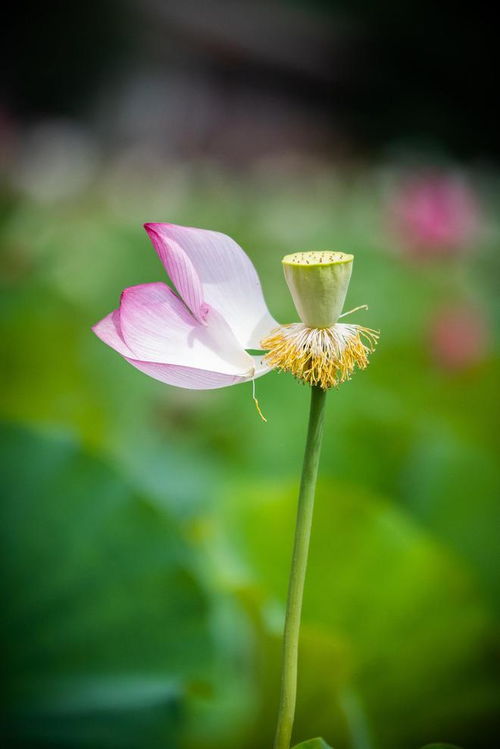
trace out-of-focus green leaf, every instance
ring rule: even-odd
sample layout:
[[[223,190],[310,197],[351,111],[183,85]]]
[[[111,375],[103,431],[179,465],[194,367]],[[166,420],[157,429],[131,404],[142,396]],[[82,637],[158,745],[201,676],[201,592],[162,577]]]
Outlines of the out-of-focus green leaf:
[[[0,418],[5,420],[60,425],[75,434],[95,449],[103,447],[133,483],[159,505],[184,518],[193,514],[208,501],[214,471],[208,456],[191,446],[188,452],[172,434],[172,424],[178,431],[184,421],[189,422],[197,400],[185,397],[183,404],[179,396],[167,407],[167,399],[174,391],[136,372],[96,338],[90,327],[92,321],[67,301],[46,287],[32,285],[20,292],[3,294],[0,303],[0,321],[5,330],[2,340],[5,360],[9,362],[0,372]],[[195,461],[196,471],[191,470]]]
[[[113,471],[101,461],[81,451],[73,441],[39,435],[14,427],[1,428],[0,445],[3,498],[0,516],[3,615],[0,633],[6,654],[3,675],[9,696],[4,723],[9,736],[30,740],[35,747],[49,741],[51,746],[120,747],[175,746],[179,714],[188,684],[208,679],[212,652],[207,600],[196,578],[189,550],[166,513],[136,493]]]
[[[432,744],[428,744],[421,748],[422,749],[460,749],[462,748],[457,746],[457,745],[445,743],[434,743]]]
[[[321,738],[312,738],[314,739],[307,740],[298,744],[293,747],[293,749],[334,749],[329,745]]]
[[[493,675],[485,668],[486,653],[491,652],[494,623],[465,565],[423,531],[406,514],[382,498],[351,485],[323,482],[318,490],[305,595],[296,729],[305,735],[313,730],[337,737],[338,746],[348,745],[348,736],[361,735],[367,747],[375,724],[380,745],[390,747],[406,745],[416,736],[427,736],[454,726],[448,717],[459,709],[467,712],[467,722],[481,731],[482,707],[476,696],[491,689]],[[262,486],[240,487],[229,492],[219,521],[225,530],[225,542],[235,561],[227,567],[238,572],[228,584],[253,590],[265,625],[277,637],[281,634],[296,503],[296,488]],[[261,685],[263,703],[258,714],[266,714],[266,705],[275,703],[266,685],[278,683],[279,657],[266,659],[267,672]],[[345,694],[356,694],[355,710],[347,706]],[[338,643],[328,657],[327,641]],[[313,632],[318,645],[311,651]],[[425,680],[432,673],[432,684]]]
[[[325,484],[318,497],[302,630],[298,716],[298,734],[330,736],[337,749],[398,749],[418,746],[440,735],[467,746],[488,749],[498,715],[490,611],[499,604],[496,545],[498,469],[496,465],[498,357],[494,347],[495,266],[498,256],[494,189],[484,183],[486,231],[470,251],[414,261],[388,232],[387,201],[399,177],[392,169],[359,168],[342,173],[324,162],[294,169],[268,162],[240,177],[234,172],[156,159],[141,174],[135,159],[103,164],[89,191],[47,204],[6,188],[7,208],[0,217],[2,362],[0,377],[0,418],[66,431],[113,463],[136,508],[115,522],[120,547],[131,545],[138,566],[159,548],[155,517],[170,526],[169,543],[179,541],[181,576],[195,564],[194,544],[205,544],[213,563],[203,564],[204,581],[216,594],[211,629],[216,641],[216,683],[211,692],[203,681],[188,685],[189,701],[183,700],[183,678],[130,670],[133,648],[122,648],[126,674],[111,673],[122,658],[109,635],[111,617],[102,601],[93,615],[82,613],[84,631],[93,618],[92,664],[103,664],[96,681],[94,665],[76,678],[73,665],[37,690],[38,718],[32,704],[22,727],[60,749],[68,738],[110,746],[126,739],[149,749],[153,712],[163,712],[166,723],[196,726],[182,749],[265,749],[272,745],[279,687],[282,623],[296,492],[282,487],[299,478],[309,394],[289,376],[272,373],[255,383],[268,424],[261,424],[251,400],[251,383],[211,392],[175,390],[140,374],[93,336],[89,327],[115,307],[124,286],[167,279],[141,225],[144,220],[167,220],[226,231],[247,250],[259,273],[268,305],[277,320],[290,323],[297,318],[281,271],[281,256],[298,248],[339,247],[357,255],[346,309],[368,302],[370,311],[355,314],[351,321],[382,329],[381,341],[368,369],[329,396],[321,471]],[[44,528],[42,515],[33,501],[21,536],[17,529],[2,553],[19,580],[19,590],[5,589],[18,612],[21,591],[25,610],[13,620],[10,603],[5,618],[13,650],[5,693],[16,706],[25,683],[35,692],[33,673],[68,659],[80,615],[98,594],[85,594],[81,548],[108,545],[113,532],[91,534],[88,521],[73,529],[66,546],[67,519],[57,528],[58,511],[50,512],[55,560],[38,565],[47,548],[26,565],[26,549],[41,544],[34,527]],[[448,304],[476,304],[484,325],[478,360],[457,369],[443,367],[431,335],[442,308]],[[117,566],[129,567],[110,552],[93,556],[105,590],[116,585]],[[133,596],[154,612],[176,588],[169,580],[161,591],[130,586]],[[44,439],[32,441],[29,465],[38,481],[53,459]],[[226,478],[233,477],[229,511],[214,520],[211,512]],[[94,515],[104,501],[108,471],[90,481]],[[85,482],[79,461],[69,462],[60,486]],[[134,630],[145,630],[124,603],[119,604]],[[163,746],[174,746],[174,730],[166,726]],[[11,503],[3,519],[14,528]],[[14,681],[12,665],[19,664],[19,678]],[[51,705],[40,706],[44,689]],[[98,653],[97,641],[110,642]],[[184,642],[180,625],[174,635]]]
[[[500,479],[494,454],[489,455],[483,452],[469,440],[459,439],[451,434],[435,428],[427,433],[424,438],[412,451],[408,462],[404,480],[406,500],[411,509],[423,524],[444,539],[462,556],[470,561],[475,571],[479,573],[492,598],[498,605],[500,597],[500,581],[498,573],[500,562],[500,548],[496,542],[497,530],[500,525]]]

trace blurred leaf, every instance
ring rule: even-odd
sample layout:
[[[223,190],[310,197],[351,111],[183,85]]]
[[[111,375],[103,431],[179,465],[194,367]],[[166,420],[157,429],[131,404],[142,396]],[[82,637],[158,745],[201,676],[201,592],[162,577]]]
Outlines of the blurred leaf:
[[[0,633],[7,655],[3,671],[8,698],[6,724],[13,737],[28,736],[32,742],[51,740],[51,746],[132,747],[174,745],[185,690],[190,681],[208,679],[212,652],[207,601],[192,567],[193,558],[169,517],[143,497],[136,495],[122,479],[99,460],[81,451],[73,441],[36,434],[8,425],[0,430],[1,468],[4,496],[0,511],[2,576],[1,593],[5,606]]]
[[[103,401],[88,375],[85,345],[92,337],[89,327],[71,304],[57,296],[44,286],[27,284],[26,286],[3,294],[0,303],[0,319],[6,331],[3,337],[8,365],[1,371],[0,413],[4,420],[40,421],[46,424],[62,424],[93,441],[98,441],[109,418],[110,407],[114,406],[113,397],[108,399],[105,407],[100,407]],[[33,380],[36,371],[36,388]],[[119,395],[119,387],[115,397]]]
[[[462,748],[457,746],[457,745],[445,743],[434,743],[432,744],[428,744],[421,748],[422,749],[460,749]]]
[[[321,738],[315,738],[300,743],[294,746],[293,749],[333,749]]]
[[[496,457],[478,449],[477,445],[466,439],[459,439],[446,430],[435,427],[431,430],[426,430],[408,458],[404,481],[406,499],[413,512],[423,524],[444,539],[448,540],[453,549],[472,564],[490,593],[493,604],[500,605],[500,580],[498,574],[500,562],[500,548],[496,542],[497,530],[500,524],[500,477]]]
[[[2,530],[9,577],[18,585],[2,583],[11,600],[3,632],[9,636],[8,693],[30,683],[30,716],[22,721],[45,746],[119,741],[155,746],[147,729],[165,719],[164,746],[175,746],[174,729],[188,712],[194,736],[182,749],[264,749],[272,744],[278,694],[282,619],[296,492],[286,483],[298,479],[307,416],[307,390],[275,372],[257,382],[258,396],[269,423],[262,425],[252,404],[250,383],[210,393],[176,390],[139,374],[91,334],[89,326],[116,305],[122,287],[166,277],[141,225],[145,218],[208,227],[231,234],[250,253],[276,320],[291,321],[297,317],[282,276],[280,258],[298,247],[336,246],[356,252],[357,263],[346,305],[370,304],[370,311],[353,320],[383,330],[368,372],[361,373],[330,397],[302,634],[298,723],[302,735],[334,736],[337,749],[417,747],[437,734],[466,745],[488,749],[497,713],[494,635],[489,608],[499,608],[496,467],[498,358],[488,329],[483,362],[464,370],[444,371],[433,360],[427,332],[446,301],[481,300],[488,328],[496,300],[493,271],[498,256],[492,182],[483,186],[491,201],[487,246],[423,263],[412,262],[396,247],[387,225],[387,201],[397,173],[392,168],[340,170],[320,161],[305,168],[267,160],[242,176],[205,165],[139,158],[106,161],[87,193],[46,205],[4,188],[7,204],[0,221],[4,289],[0,303],[3,367],[0,382],[0,416],[27,424],[50,425],[103,452],[120,473],[106,471],[87,483],[79,461],[70,461],[57,492],[69,499],[45,514],[33,498],[16,526],[12,500]],[[147,651],[145,624],[155,619],[149,663],[154,660],[160,624],[154,612],[167,605],[169,591],[184,587],[170,580],[160,592],[154,584],[130,584],[132,561],[123,552],[130,547],[137,565],[155,567],[150,555],[161,546],[160,535],[180,552],[172,561],[159,562],[198,589],[194,544],[207,544],[202,571],[207,587],[221,586],[211,605],[218,611],[211,630],[216,641],[216,684],[211,691],[198,673],[184,700],[184,677],[173,666],[156,673],[133,666],[135,647],[127,646],[125,620],[138,640],[137,663]],[[55,455],[47,446],[53,440],[33,439],[17,470],[25,483],[32,468],[34,496]],[[98,507],[108,508],[106,475],[111,473],[135,508],[116,512],[112,528],[99,518]],[[213,521],[213,508],[223,481],[233,476],[228,507]],[[82,501],[71,529],[70,508],[78,482],[96,502]],[[87,503],[96,516],[86,520],[82,507]],[[126,589],[137,601],[137,620]],[[174,635],[184,642],[182,621]],[[178,535],[192,531],[188,546]],[[114,673],[123,658],[126,673]]]
[[[338,737],[337,746],[346,746],[344,722],[350,735],[371,736],[374,725],[380,745],[390,748],[409,744],[415,736],[424,738],[454,725],[457,710],[481,735],[483,711],[495,703],[494,677],[486,662],[492,659],[494,624],[466,567],[425,533],[407,516],[382,498],[355,486],[323,481],[318,491],[305,596],[296,728],[303,735],[315,730]],[[233,569],[232,586],[254,590],[267,626],[278,635],[281,631],[296,504],[296,488],[242,485],[231,490],[220,512],[221,531],[235,561],[228,566],[229,555],[226,550],[226,569]],[[267,688],[272,666],[274,684],[278,679],[279,659],[267,660],[268,671],[260,688],[263,700],[260,715],[273,700]],[[356,711],[348,711],[344,698],[345,691],[357,693]],[[309,648],[309,632],[325,633],[316,639],[316,656]],[[328,656],[327,641],[339,643]]]
[[[90,328],[91,321],[83,318],[77,309],[45,287],[31,286],[21,292],[3,294],[0,304],[0,320],[6,328],[3,340],[5,358],[8,363],[0,372],[0,419],[64,425],[88,444],[105,449],[129,480],[159,505],[185,520],[209,500],[214,480],[214,467],[208,456],[191,444],[188,451],[178,437],[183,420],[189,423],[190,415],[196,408],[197,399],[185,397],[182,403],[180,394],[168,401],[175,391],[138,373],[94,336]],[[33,387],[33,372],[36,372],[36,387]],[[197,469],[192,470],[194,459]]]

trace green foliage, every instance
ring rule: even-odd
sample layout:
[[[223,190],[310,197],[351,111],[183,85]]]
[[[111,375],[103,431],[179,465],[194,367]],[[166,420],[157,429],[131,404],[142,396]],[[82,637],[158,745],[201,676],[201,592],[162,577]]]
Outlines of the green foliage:
[[[2,723],[12,746],[68,748],[268,749],[272,745],[279,687],[280,638],[298,480],[306,426],[308,393],[291,378],[273,373],[255,383],[267,425],[256,416],[249,385],[204,393],[171,389],[139,374],[93,336],[89,327],[114,307],[124,286],[165,278],[140,224],[147,218],[210,227],[231,233],[248,251],[258,268],[272,313],[283,323],[297,319],[282,275],[281,256],[297,249],[331,248],[355,253],[355,267],[346,306],[370,305],[353,320],[382,330],[381,342],[368,370],[328,395],[325,441],[306,589],[295,738],[320,734],[338,749],[412,749],[443,735],[466,748],[489,749],[499,708],[495,667],[497,614],[500,604],[498,568],[499,474],[496,458],[498,356],[490,330],[482,357],[454,370],[442,366],[431,345],[431,331],[440,310],[450,304],[473,304],[490,324],[494,314],[495,231],[468,253],[416,263],[394,248],[384,222],[386,178],[365,169],[344,181],[326,169],[295,179],[263,174],[240,180],[231,175],[177,167],[143,184],[134,175],[117,183],[111,171],[86,194],[48,206],[12,193],[1,219],[2,256],[0,416],[12,424],[2,432],[1,581],[4,610],[0,632],[7,651]]]
[[[6,726],[13,737],[82,746],[164,746],[162,737],[178,734],[180,709],[188,682],[208,677],[212,648],[208,625],[208,603],[195,574],[187,547],[167,514],[130,488],[114,471],[67,439],[43,437],[18,428],[4,426],[0,433],[1,470],[4,490],[0,516],[3,574],[1,588],[2,600],[9,602],[2,618],[1,637],[8,655],[3,674],[10,696]]]
[[[321,738],[314,738],[301,743],[296,745],[293,749],[333,749]]]
[[[445,697],[451,711],[468,706],[470,720],[478,707],[474,695],[485,685],[484,677],[474,673],[474,663],[481,662],[493,623],[464,565],[440,546],[404,514],[381,497],[346,484],[323,482],[318,490],[304,605],[301,671],[296,724],[298,732],[304,733],[310,725],[310,710],[315,710],[315,725],[324,735],[338,737],[347,743],[349,735],[372,733],[370,726],[375,721],[381,746],[402,746],[412,734],[432,735],[436,727],[433,712],[436,701]],[[225,543],[235,557],[234,567],[246,571],[237,584],[243,590],[258,592],[261,609],[278,636],[283,611],[289,560],[275,539],[292,537],[296,487],[248,486],[228,493],[226,503],[220,505],[221,525],[226,531]],[[261,686],[261,715],[278,685],[279,653],[272,663],[269,658]],[[421,689],[431,672],[432,683]],[[269,684],[271,667],[275,676]],[[356,593],[362,585],[363,595]]]

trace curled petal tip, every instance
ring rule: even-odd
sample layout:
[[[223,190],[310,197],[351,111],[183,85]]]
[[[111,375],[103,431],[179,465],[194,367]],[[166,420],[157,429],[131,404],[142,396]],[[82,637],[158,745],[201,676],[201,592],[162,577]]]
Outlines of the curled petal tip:
[[[265,330],[275,327],[276,323],[269,313],[263,297],[259,279],[253,264],[239,245],[227,235],[212,230],[200,229],[167,223],[146,223],[145,228],[167,272],[184,301],[198,321],[205,322],[208,307],[215,309],[227,320],[243,348],[256,347]]]
[[[164,226],[169,226],[169,224],[164,222],[163,223],[159,222],[145,222],[143,225],[144,229],[149,233],[152,231],[157,231],[157,227]]]

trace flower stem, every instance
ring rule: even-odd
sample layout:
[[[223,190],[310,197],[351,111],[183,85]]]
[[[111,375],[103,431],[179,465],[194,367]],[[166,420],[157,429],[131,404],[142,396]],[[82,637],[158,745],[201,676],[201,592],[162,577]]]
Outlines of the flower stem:
[[[274,749],[290,749],[290,745],[294,719],[297,687],[297,664],[302,603],[313,513],[316,484],[323,432],[326,395],[326,391],[318,386],[312,386],[309,422],[299,495],[294,545],[289,584],[287,605],[284,630],[281,691],[277,726],[274,745]]]

